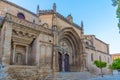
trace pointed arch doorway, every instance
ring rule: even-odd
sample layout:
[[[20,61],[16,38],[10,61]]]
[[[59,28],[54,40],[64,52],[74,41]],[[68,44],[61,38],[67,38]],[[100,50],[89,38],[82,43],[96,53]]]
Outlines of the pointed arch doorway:
[[[58,59],[59,63],[59,71],[62,72],[69,72],[70,70],[69,59],[69,55],[67,54],[63,54],[60,52],[58,53],[59,57],[58,55],[59,59],[58,57],[59,61]]]
[[[60,55],[59,56],[59,62],[58,60],[59,64],[58,62],[59,67],[59,71],[61,71],[61,70],[66,72],[71,71],[81,71],[82,69],[82,63],[81,65],[83,58],[82,60],[81,54],[82,56],[83,48],[82,43],[80,37],[77,33],[73,28],[65,28],[59,31],[58,44],[58,52],[62,54]]]
[[[70,71],[69,60],[69,56],[70,55],[66,54],[64,56],[64,68],[65,72],[69,72]]]

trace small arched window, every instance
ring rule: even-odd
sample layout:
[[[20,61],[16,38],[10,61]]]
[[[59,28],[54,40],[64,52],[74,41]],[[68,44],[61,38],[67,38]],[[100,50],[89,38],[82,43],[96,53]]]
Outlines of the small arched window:
[[[17,15],[17,17],[21,19],[25,19],[25,17],[23,13],[19,12]]]

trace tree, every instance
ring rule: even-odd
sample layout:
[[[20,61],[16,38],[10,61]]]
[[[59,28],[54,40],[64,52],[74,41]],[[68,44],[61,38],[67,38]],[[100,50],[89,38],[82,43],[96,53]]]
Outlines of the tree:
[[[113,76],[113,71],[114,69],[112,65],[109,65],[109,69],[111,70]]]
[[[112,71],[114,70],[118,70],[119,73],[120,71],[120,58],[116,58],[118,59],[115,59],[109,67]],[[112,73],[113,75],[113,72]]]
[[[120,0],[112,0],[113,4],[111,5],[115,6],[119,6],[118,7],[116,11],[117,17],[119,20],[118,24],[119,30],[120,33]]]
[[[118,58],[114,60],[111,66],[113,69],[118,69],[116,70],[120,69],[120,58]]]
[[[101,76],[103,77],[102,67],[103,68],[105,68],[107,65],[107,63],[100,60],[95,60],[94,63],[94,65],[97,65],[95,66],[101,69]]]

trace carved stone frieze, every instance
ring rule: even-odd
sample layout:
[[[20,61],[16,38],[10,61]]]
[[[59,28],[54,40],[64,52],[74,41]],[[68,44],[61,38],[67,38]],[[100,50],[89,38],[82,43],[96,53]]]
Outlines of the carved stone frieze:
[[[18,24],[13,24],[12,28],[13,26],[12,35],[12,40],[15,42],[17,42],[26,44],[30,44],[34,38],[37,38],[40,33],[39,31],[33,29],[23,26],[22,26]]]
[[[33,39],[29,39],[16,36],[17,37],[13,36],[15,37],[12,37],[12,41],[15,42],[25,44],[30,44],[31,43]]]

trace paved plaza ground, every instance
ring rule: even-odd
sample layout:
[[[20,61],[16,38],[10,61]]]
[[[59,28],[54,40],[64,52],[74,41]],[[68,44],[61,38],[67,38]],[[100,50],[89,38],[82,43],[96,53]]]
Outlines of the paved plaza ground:
[[[120,80],[120,75],[104,75],[104,77],[100,77],[88,79],[89,80]],[[80,78],[80,80],[81,80],[81,79]]]
[[[104,77],[92,75],[88,72],[67,72],[69,73],[65,72],[58,72],[57,74],[57,72],[54,74],[52,74],[45,79],[48,80],[120,80],[120,74],[116,74],[112,75],[113,74],[107,75],[102,76]]]
[[[42,80],[120,80],[120,73],[116,71],[114,71],[113,74],[107,75],[102,76],[104,77],[93,75],[91,73],[87,72],[56,72],[52,74],[51,74],[44,79],[39,79]],[[0,80],[5,80],[3,79],[5,75],[5,73],[3,71],[0,71]]]
[[[57,72],[55,73],[50,75],[45,79],[48,80],[87,80],[92,77],[96,77],[92,75],[88,72]]]

